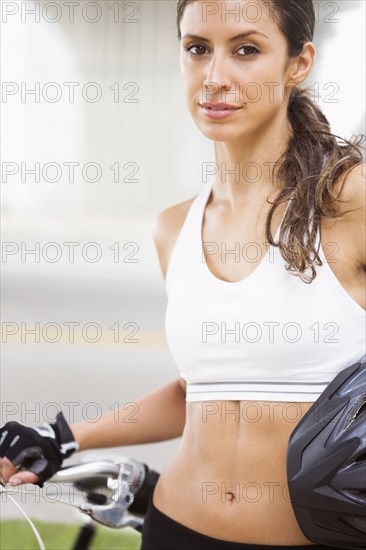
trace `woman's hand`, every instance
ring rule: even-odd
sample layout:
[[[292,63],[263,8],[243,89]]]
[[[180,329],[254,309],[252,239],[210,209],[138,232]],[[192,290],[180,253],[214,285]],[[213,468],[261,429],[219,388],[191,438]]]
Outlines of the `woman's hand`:
[[[15,421],[7,422],[0,430],[0,476],[2,484],[10,482],[14,484],[33,483],[43,487],[43,483],[61,468],[63,460],[79,449],[79,445],[75,440],[68,424],[60,410],[56,418],[56,422],[52,424],[45,423],[38,427],[32,428],[27,427]]]
[[[24,483],[31,483],[36,484],[39,480],[39,476],[30,471],[25,470],[23,471],[18,471],[11,461],[5,456],[2,458],[0,458],[0,480],[3,485],[9,483],[15,486],[20,485]]]

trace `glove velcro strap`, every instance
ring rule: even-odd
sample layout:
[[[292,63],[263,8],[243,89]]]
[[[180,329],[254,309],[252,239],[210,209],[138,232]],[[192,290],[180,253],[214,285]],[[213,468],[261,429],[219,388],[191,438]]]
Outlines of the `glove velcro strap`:
[[[61,410],[56,417],[56,422],[52,426],[55,432],[60,451],[64,458],[67,458],[73,454],[74,452],[79,450],[79,444],[75,440],[73,436],[72,432]]]

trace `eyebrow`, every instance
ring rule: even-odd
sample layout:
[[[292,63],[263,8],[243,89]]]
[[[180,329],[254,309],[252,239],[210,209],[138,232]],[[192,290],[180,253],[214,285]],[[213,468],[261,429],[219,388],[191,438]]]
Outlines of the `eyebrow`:
[[[228,40],[230,43],[235,41],[239,39],[246,38],[247,36],[255,34],[260,35],[266,38],[268,38],[268,36],[260,32],[253,29],[254,30],[249,30],[245,32],[238,34]],[[187,38],[189,38],[198,40],[206,42],[210,42],[210,40],[204,37],[188,33],[183,36],[182,39]]]

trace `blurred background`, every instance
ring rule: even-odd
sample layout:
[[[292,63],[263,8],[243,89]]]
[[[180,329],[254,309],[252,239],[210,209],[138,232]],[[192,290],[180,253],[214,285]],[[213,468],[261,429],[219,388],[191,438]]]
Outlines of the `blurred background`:
[[[2,16],[1,42],[2,116],[1,166],[2,170],[2,231],[1,292],[2,316],[1,389],[1,424],[13,419],[31,425],[53,420],[60,407],[69,421],[96,421],[103,413],[134,401],[177,378],[178,373],[167,346],[164,331],[166,299],[165,287],[152,237],[152,226],[158,214],[169,206],[198,194],[203,184],[203,164],[214,160],[213,144],[204,138],[193,123],[185,104],[179,66],[179,45],[175,27],[176,5],[175,0],[48,2],[21,1],[1,2]],[[316,2],[317,23],[314,41],[317,51],[316,65],[307,84],[314,90],[314,97],[330,121],[334,133],[346,138],[365,131],[365,1]],[[131,456],[160,471],[179,444],[179,439],[159,443],[78,453],[69,463],[104,457]],[[73,522],[75,511],[61,504],[36,503],[36,489],[34,500],[30,497],[21,506],[35,518]],[[21,516],[12,503],[2,505],[2,518]]]

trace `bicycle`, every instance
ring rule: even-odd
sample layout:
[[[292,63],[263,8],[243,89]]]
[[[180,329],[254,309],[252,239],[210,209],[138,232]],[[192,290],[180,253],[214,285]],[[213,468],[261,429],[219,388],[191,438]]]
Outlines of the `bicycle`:
[[[78,505],[63,501],[59,501],[77,508],[89,517],[89,522],[82,526],[72,546],[72,550],[90,550],[99,523],[113,529],[131,527],[141,534],[149,499],[151,496],[160,474],[143,463],[128,457],[122,457],[118,460],[103,460],[91,461],[69,466],[62,468],[44,483],[44,487],[51,483],[69,483],[83,499]],[[32,522],[14,499],[9,495],[11,499],[24,515],[32,528],[38,541],[41,550],[46,550],[40,535]],[[9,490],[3,490],[4,494],[10,492]]]

